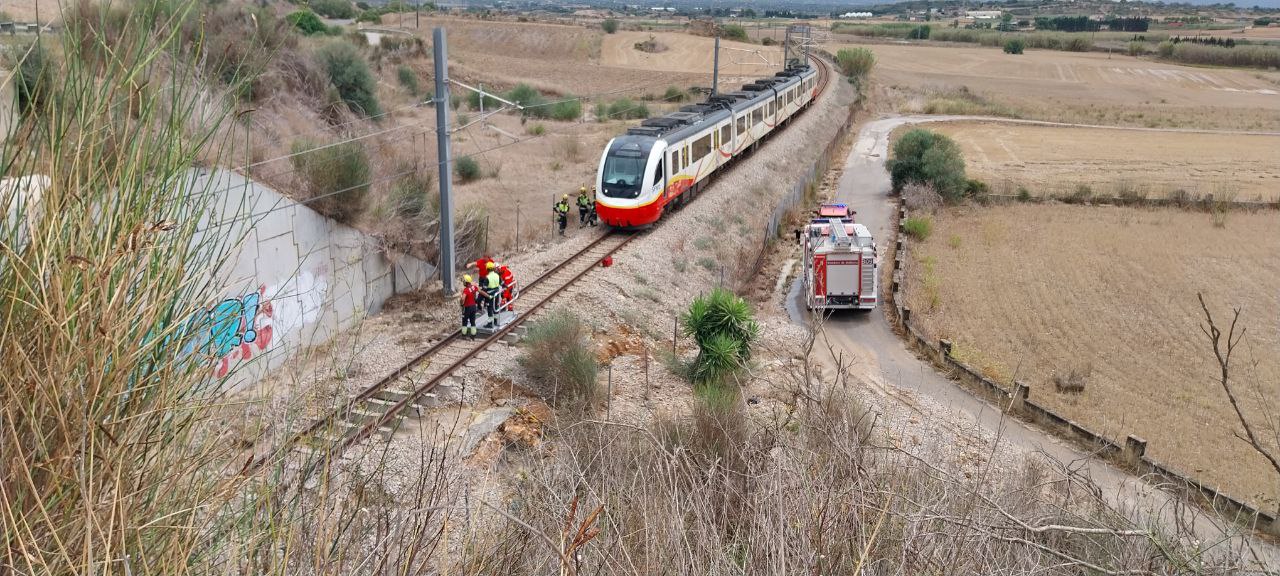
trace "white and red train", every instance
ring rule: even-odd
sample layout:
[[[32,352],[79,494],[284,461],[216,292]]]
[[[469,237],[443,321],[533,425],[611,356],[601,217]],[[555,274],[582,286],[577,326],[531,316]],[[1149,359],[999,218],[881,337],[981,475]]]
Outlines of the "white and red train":
[[[763,140],[786,125],[791,118],[809,106],[817,98],[818,72],[812,65],[792,65],[773,76],[744,85],[740,91],[710,96],[706,102],[683,107],[680,111],[647,120],[610,141],[602,155],[596,183],[596,207],[599,218],[608,225],[621,228],[643,227],[655,223],[667,208],[682,205],[697,195],[725,166],[751,151]]]

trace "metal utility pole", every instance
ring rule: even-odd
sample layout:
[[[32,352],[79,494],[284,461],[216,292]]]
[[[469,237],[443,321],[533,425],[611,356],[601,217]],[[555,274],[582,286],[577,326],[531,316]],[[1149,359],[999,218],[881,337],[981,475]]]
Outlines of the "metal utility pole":
[[[445,29],[437,26],[433,32],[434,67],[435,79],[435,99],[439,166],[438,175],[440,194],[440,224],[439,269],[441,274],[443,293],[447,295],[454,293],[455,268],[454,218],[451,193],[452,176],[451,171],[451,158],[448,113],[450,105],[446,39]]]
[[[718,29],[715,38],[715,45],[713,63],[713,83],[711,93],[713,96],[718,94],[718,65],[719,61],[720,37]]]

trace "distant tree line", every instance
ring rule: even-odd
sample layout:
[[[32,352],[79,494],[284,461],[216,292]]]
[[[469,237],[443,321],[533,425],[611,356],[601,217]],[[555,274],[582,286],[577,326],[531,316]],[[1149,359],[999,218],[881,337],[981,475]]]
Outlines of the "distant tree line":
[[[1145,32],[1149,30],[1150,19],[1143,17],[1118,17],[1099,21],[1093,20],[1086,16],[1058,16],[1054,17],[1035,17],[1034,21],[1037,30],[1050,30],[1068,32],[1090,32],[1099,30],[1102,25],[1106,24],[1110,30],[1129,32]]]
[[[1208,36],[1180,37],[1175,36],[1168,39],[1172,44],[1187,43],[1217,46],[1228,48],[1233,48],[1238,44],[1233,38],[1224,38]]]
[[[1051,30],[1067,32],[1084,32],[1095,31],[1099,29],[1101,22],[1091,20],[1086,16],[1058,16],[1054,17],[1034,17],[1035,26],[1037,30]]]

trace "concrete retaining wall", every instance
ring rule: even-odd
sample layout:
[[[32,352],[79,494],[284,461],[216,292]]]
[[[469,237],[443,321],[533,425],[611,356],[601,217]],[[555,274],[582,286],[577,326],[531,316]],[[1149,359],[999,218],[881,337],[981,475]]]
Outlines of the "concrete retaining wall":
[[[1090,451],[1101,458],[1144,475],[1154,476],[1168,487],[1179,489],[1187,496],[1232,520],[1272,534],[1280,535],[1280,519],[1204,483],[1185,473],[1146,456],[1147,440],[1131,435],[1127,437],[1123,446],[1108,438],[1035,402],[1030,396],[1030,387],[1016,380],[1011,390],[982,375],[975,369],[951,356],[952,343],[945,339],[934,343],[911,323],[911,309],[903,303],[906,287],[905,260],[909,243],[903,231],[909,212],[903,207],[899,211],[892,281],[892,296],[897,325],[909,345],[929,358],[941,371],[955,378],[971,390],[975,390],[1004,410],[1047,428],[1059,435],[1085,444]]]
[[[224,171],[196,173],[196,187],[208,201],[208,211],[200,225],[201,233],[228,239],[243,238],[210,283],[223,288],[209,295],[207,308],[192,311],[192,322],[209,322],[209,349],[215,359],[211,368],[214,376],[227,378],[227,388],[234,390],[250,386],[280,367],[292,355],[305,348],[327,343],[344,330],[352,327],[368,315],[379,311],[390,296],[420,288],[436,274],[434,266],[417,258],[384,250],[376,239],[326,217],[262,185],[251,182],[238,173]]]

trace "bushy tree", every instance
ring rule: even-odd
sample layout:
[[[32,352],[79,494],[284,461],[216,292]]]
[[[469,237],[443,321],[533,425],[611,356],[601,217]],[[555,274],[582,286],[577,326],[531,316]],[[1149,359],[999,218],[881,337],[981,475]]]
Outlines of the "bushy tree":
[[[1008,54],[1015,54],[1019,55],[1024,53],[1025,41],[1020,38],[1010,38],[1004,43],[1003,51]]]
[[[907,39],[916,39],[925,40],[929,39],[931,32],[931,27],[928,25],[921,25],[910,30],[907,35]]]
[[[954,141],[944,135],[923,129],[914,129],[906,133],[895,145],[889,165],[894,192],[900,192],[907,184],[919,184],[931,186],[948,201],[957,201],[964,197],[968,189],[968,182],[965,175],[965,165],[960,149]]]
[[[619,27],[619,21],[615,19],[610,18],[603,21],[602,24],[602,28],[606,33],[611,34],[616,33]]]
[[[317,61],[326,72],[342,100],[354,111],[369,116],[380,114],[380,108],[376,93],[376,82],[365,60],[356,47],[345,41],[331,41],[320,48],[316,54]]]

